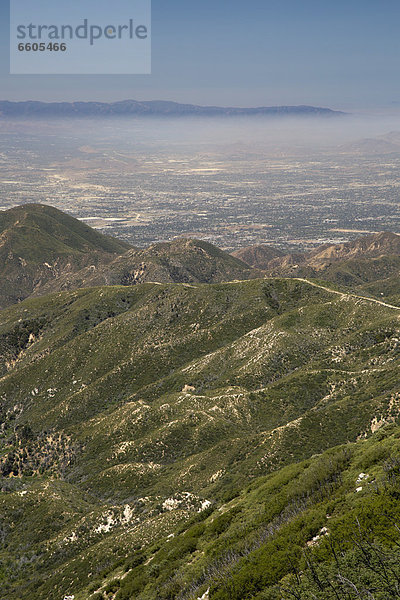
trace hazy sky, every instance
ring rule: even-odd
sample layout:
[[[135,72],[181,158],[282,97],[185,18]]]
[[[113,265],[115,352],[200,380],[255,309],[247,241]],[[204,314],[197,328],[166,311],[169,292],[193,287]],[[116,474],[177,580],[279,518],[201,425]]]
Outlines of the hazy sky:
[[[33,99],[46,101],[75,100],[167,99],[185,102],[239,106],[290,104],[309,104],[341,108],[382,107],[400,104],[400,0],[153,0],[152,15],[153,60],[152,75],[130,76],[41,76],[9,75],[9,0],[0,0],[1,11],[0,40],[0,99],[19,100]],[[92,0],[97,13],[101,13],[102,0]]]

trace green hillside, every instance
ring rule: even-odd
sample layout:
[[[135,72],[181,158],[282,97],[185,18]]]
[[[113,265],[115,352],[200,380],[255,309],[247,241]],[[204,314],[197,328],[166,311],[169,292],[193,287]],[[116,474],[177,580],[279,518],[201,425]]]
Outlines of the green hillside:
[[[339,446],[305,461],[284,468],[268,476],[257,478],[228,502],[198,514],[176,530],[174,535],[151,547],[148,552],[138,551],[132,561],[124,564],[112,581],[99,587],[98,597],[112,597],[113,590],[119,600],[134,598],[213,598],[221,600],[258,599],[330,599],[369,598],[386,599],[399,597],[400,557],[398,524],[400,516],[399,496],[400,488],[399,452],[400,448],[400,428],[393,426],[384,429],[370,440]]]
[[[129,245],[116,239],[102,234],[91,228],[80,221],[51,206],[36,204],[28,204],[0,212],[0,234],[5,237],[10,236],[16,242],[12,250],[19,253],[24,257],[40,258],[43,251],[44,242],[40,241],[47,239],[47,253],[55,252],[66,253],[72,250],[83,252],[89,250],[100,250],[111,253],[119,253],[129,249]],[[35,247],[32,243],[37,239],[39,242]]]
[[[48,282],[54,281],[60,274],[70,274],[88,265],[96,266],[111,261],[116,255],[126,251],[130,246],[123,242],[101,234],[79,221],[52,207],[38,204],[29,204],[0,212],[0,276],[2,284],[0,291],[0,308],[21,300],[34,293],[40,292]]]
[[[321,270],[317,270],[310,267],[301,266],[292,271],[288,276],[310,278],[333,283],[341,288],[341,289],[360,293],[367,296],[373,296],[379,298],[383,296],[389,300],[393,300],[400,296],[400,256],[383,256],[378,258],[370,258],[346,260],[331,264]]]
[[[395,563],[397,543],[398,451],[400,310],[293,279],[254,280],[206,285],[195,283],[99,287],[59,293],[25,301],[0,312],[0,390],[2,421],[0,470],[2,474],[1,577],[3,599],[58,598],[74,593],[76,600],[107,598],[151,600],[182,598],[355,598],[354,589],[335,577],[338,560],[340,574],[361,589],[378,586],[374,598],[389,598],[398,581],[395,564],[384,582],[371,575],[370,564],[361,569],[364,544],[376,544],[372,567],[388,552]],[[307,545],[326,526],[330,534]]]

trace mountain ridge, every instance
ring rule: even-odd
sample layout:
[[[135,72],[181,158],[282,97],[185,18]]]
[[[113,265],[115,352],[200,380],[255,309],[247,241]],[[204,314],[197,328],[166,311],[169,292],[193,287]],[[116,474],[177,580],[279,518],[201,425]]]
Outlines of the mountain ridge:
[[[7,284],[0,291],[0,308],[31,296],[38,296],[57,291],[100,285],[134,285],[148,281],[184,283],[202,282],[207,283],[236,279],[246,279],[261,275],[245,263],[207,242],[185,238],[177,238],[169,242],[154,244],[144,249],[137,249],[122,241],[102,234],[77,219],[47,205],[28,204],[0,212],[0,275]]]
[[[269,276],[316,278],[346,287],[354,292],[364,293],[369,290],[376,295],[386,295],[388,288],[395,301],[394,289],[398,295],[400,291],[396,285],[400,274],[400,235],[390,232],[379,232],[366,235],[351,241],[338,244],[325,244],[317,247],[307,252],[297,252],[275,257],[262,263],[263,272]],[[246,250],[248,263],[251,267],[254,262],[251,248]]]
[[[157,116],[251,116],[319,116],[336,117],[345,115],[346,113],[330,109],[305,105],[293,106],[280,106],[245,108],[233,107],[201,106],[170,101],[145,101],[127,100],[110,103],[98,102],[54,102],[48,103],[36,101],[12,102],[2,100],[0,104],[0,118],[25,117],[76,117]]]
[[[388,295],[388,300],[397,303],[397,279],[400,273],[400,235],[388,231],[366,235],[349,242],[338,244],[325,244],[307,252],[286,254],[270,245],[251,246],[228,253],[205,241],[184,237],[153,244],[146,248],[134,248],[127,243],[102,234],[81,221],[46,205],[27,204],[0,212],[0,275],[6,283],[0,291],[0,308],[28,298],[59,291],[106,285],[135,285],[147,282],[170,283],[213,283],[273,276],[316,278],[344,286],[363,295]]]

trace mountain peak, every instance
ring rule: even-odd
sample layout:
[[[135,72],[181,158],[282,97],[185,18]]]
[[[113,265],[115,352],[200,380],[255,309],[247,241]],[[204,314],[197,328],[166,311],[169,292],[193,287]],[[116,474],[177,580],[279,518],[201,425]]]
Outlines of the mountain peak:
[[[76,271],[89,264],[109,263],[114,257],[130,248],[126,243],[102,234],[69,215],[53,207],[40,204],[26,204],[0,212],[0,276],[3,282],[0,297],[0,307],[19,301],[36,292],[63,273]]]

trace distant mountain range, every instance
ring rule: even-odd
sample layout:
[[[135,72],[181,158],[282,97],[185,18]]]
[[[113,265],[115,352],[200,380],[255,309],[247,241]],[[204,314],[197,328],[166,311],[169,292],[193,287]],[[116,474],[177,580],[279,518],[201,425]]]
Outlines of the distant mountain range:
[[[29,117],[111,117],[138,116],[282,116],[340,116],[346,113],[325,108],[304,105],[296,106],[280,106],[245,108],[233,107],[201,106],[189,104],[185,104],[169,101],[144,101],[126,100],[112,103],[92,102],[59,102],[47,103],[35,101],[16,102],[0,101],[0,118]]]

